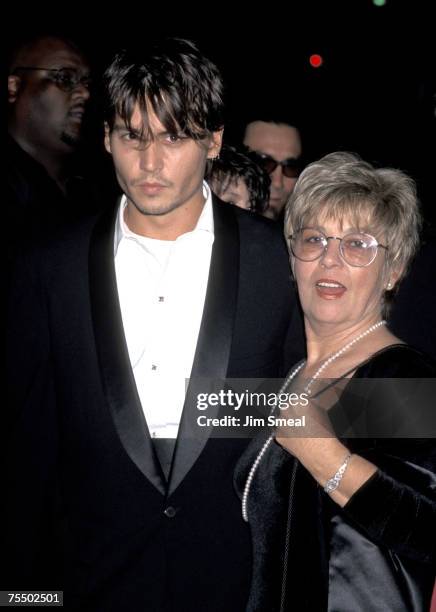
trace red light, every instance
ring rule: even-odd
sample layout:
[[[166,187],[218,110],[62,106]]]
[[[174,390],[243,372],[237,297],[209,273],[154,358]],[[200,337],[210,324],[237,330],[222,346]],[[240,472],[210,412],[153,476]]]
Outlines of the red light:
[[[323,63],[323,59],[321,55],[317,54],[312,54],[309,59],[311,67],[317,68],[320,67]]]

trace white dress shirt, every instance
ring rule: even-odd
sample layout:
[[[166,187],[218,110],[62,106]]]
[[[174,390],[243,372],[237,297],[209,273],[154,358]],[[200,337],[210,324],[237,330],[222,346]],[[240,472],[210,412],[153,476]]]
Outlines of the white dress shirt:
[[[162,241],[138,235],[129,230],[124,220],[124,211],[127,201],[123,195],[116,222],[114,246],[116,277],[123,324],[129,355],[143,411],[152,437],[176,438],[186,395],[186,385],[191,373],[204,306],[214,234],[213,215],[211,193],[208,185],[203,183],[203,192],[206,200],[195,229],[180,236],[174,241]]]

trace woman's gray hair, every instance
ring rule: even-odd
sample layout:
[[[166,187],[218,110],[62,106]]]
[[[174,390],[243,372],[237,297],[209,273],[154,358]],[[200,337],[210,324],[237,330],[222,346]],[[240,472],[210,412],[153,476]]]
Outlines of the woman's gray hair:
[[[289,246],[289,236],[303,227],[308,226],[321,217],[338,220],[348,219],[358,229],[371,234],[375,233],[380,242],[388,246],[386,262],[388,269],[395,269],[403,277],[419,245],[419,234],[421,226],[421,220],[414,181],[402,171],[389,168],[375,168],[355,154],[346,152],[337,152],[330,154],[307,166],[301,174],[287,203],[285,213],[285,235]]]

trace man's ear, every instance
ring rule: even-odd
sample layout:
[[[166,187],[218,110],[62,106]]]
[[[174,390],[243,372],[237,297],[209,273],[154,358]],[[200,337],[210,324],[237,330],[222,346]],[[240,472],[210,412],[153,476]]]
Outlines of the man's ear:
[[[104,125],[104,133],[105,131],[104,140],[104,145],[107,152],[111,154],[110,134],[110,130],[109,126],[107,122],[105,122]]]
[[[219,130],[212,133],[208,147],[208,156],[207,154],[208,159],[213,159],[218,157],[221,149],[222,144],[223,134],[224,128]]]
[[[21,83],[21,78],[16,75],[8,75],[8,103],[15,103],[17,98]]]

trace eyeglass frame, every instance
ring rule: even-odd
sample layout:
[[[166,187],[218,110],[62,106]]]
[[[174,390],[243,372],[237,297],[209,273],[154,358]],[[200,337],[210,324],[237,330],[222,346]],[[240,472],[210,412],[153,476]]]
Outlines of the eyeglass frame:
[[[332,239],[340,241],[339,248],[339,252],[341,257],[344,262],[353,267],[359,267],[357,268],[367,267],[373,263],[377,256],[379,246],[387,251],[388,251],[389,247],[378,242],[374,236],[365,232],[349,232],[342,237],[332,236],[326,236],[320,229],[308,227],[304,227],[297,231],[301,232],[304,230],[314,230],[323,236],[323,250],[320,251],[320,254],[312,259],[303,259],[296,255],[292,247],[292,240],[296,234],[288,235],[291,251],[294,256],[301,261],[310,262],[315,261],[321,257],[326,253],[328,246],[328,240]],[[344,256],[342,249],[342,241],[348,236],[353,235],[354,234],[361,235],[369,237],[372,241],[371,247],[375,247],[375,253],[373,258],[368,263],[360,265],[350,263]]]
[[[74,67],[63,66],[59,68],[51,68],[32,66],[17,66],[13,69],[12,74],[15,74],[18,70],[37,71],[44,71],[58,74],[62,71],[68,71],[72,73],[76,73],[78,77],[78,72]],[[71,87],[63,85],[58,80],[52,79],[51,80],[59,89],[66,92],[70,92],[77,88],[80,85],[84,86],[85,88],[89,90],[92,82],[90,75],[80,77]]]
[[[255,162],[259,165],[270,175],[276,170],[278,166],[281,166],[282,174],[287,178],[298,178],[301,172],[302,168],[302,164],[300,158],[296,158],[290,157],[284,160],[280,161],[276,160],[275,158],[268,154],[254,150],[250,150],[250,153],[254,159]],[[297,171],[294,176],[289,176],[285,173],[287,168]],[[264,162],[274,163],[274,167],[270,170],[264,167]]]

